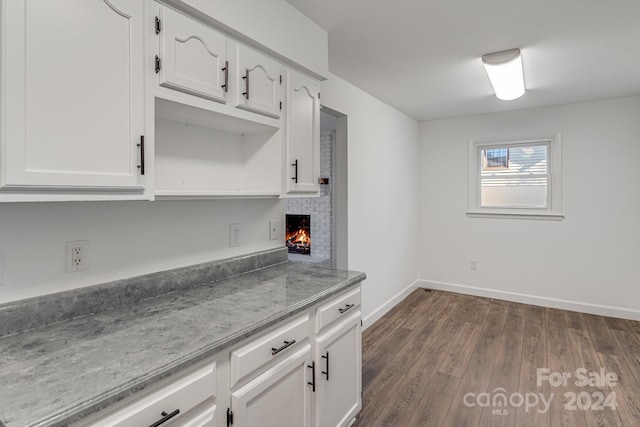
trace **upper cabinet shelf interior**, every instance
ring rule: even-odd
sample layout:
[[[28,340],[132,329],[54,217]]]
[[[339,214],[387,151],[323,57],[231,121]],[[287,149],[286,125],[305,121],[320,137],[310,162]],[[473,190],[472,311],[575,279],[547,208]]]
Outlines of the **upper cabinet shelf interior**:
[[[282,153],[282,136],[279,128],[160,99],[156,99],[155,138],[155,197],[171,198],[248,197],[277,197],[281,195]]]

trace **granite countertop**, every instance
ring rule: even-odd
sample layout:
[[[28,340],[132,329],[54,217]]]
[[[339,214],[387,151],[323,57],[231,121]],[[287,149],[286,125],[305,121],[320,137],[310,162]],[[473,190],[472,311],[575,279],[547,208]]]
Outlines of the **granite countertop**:
[[[129,305],[44,326],[0,338],[0,426],[13,427],[38,426],[63,426],[78,420],[199,361],[269,326],[359,283],[365,278],[364,273],[326,269],[304,264],[284,263],[215,282],[164,294]]]

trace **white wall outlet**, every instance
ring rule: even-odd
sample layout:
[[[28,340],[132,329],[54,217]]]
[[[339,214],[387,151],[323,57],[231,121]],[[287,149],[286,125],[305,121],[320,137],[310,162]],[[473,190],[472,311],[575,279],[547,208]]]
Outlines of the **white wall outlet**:
[[[282,236],[282,234],[280,230],[280,221],[278,220],[270,220],[269,223],[269,239],[272,240],[280,240]]]
[[[474,270],[474,271],[478,269],[478,261],[474,259],[471,259],[469,263],[469,266],[470,270]]]
[[[2,251],[0,251],[0,285],[1,287],[4,283],[4,252]]]
[[[229,246],[232,247],[240,246],[241,244],[241,226],[240,222],[235,224],[230,224],[229,229]]]
[[[66,243],[65,251],[66,257],[65,264],[67,273],[74,272],[84,271],[88,269],[89,261],[89,242],[86,240],[79,240],[77,241],[70,241]]]

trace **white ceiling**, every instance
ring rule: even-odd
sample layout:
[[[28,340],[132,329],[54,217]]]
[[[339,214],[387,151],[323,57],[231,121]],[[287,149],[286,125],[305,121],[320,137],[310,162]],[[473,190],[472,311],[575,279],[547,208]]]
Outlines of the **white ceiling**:
[[[329,32],[329,67],[331,72],[418,120],[423,120],[526,108],[640,94],[640,0],[323,0],[286,0]],[[522,50],[527,93],[516,101],[500,101],[495,96],[480,59],[481,55],[518,47]]]

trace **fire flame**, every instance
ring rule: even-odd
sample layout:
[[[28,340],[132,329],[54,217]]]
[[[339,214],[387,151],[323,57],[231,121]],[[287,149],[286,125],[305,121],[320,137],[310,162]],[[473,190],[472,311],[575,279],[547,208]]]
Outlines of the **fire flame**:
[[[307,234],[306,230],[300,229],[299,229],[287,237],[287,242],[291,245],[299,244],[302,245],[309,245],[311,241],[310,237]]]

